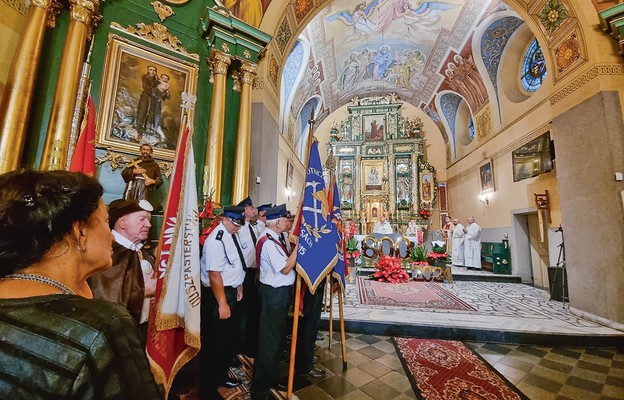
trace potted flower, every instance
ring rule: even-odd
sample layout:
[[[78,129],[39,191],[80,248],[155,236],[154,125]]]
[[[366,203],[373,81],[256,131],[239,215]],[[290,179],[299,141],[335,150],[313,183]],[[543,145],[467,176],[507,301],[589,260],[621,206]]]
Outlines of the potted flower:
[[[425,245],[421,244],[413,247],[410,254],[410,259],[413,261],[412,264],[415,267],[421,266],[425,266],[429,265],[427,254],[427,249]]]
[[[431,264],[436,266],[443,267],[449,262],[448,255],[446,252],[446,245],[439,245],[434,243],[432,247],[432,251],[427,254],[427,257]]]
[[[377,271],[372,274],[372,279],[382,282],[397,283],[409,282],[409,275],[402,267],[401,259],[397,257],[382,255],[375,265]]]
[[[358,247],[355,237],[349,237],[346,244],[345,255],[346,259],[350,261],[349,262],[351,265],[351,260],[355,261],[361,254]]]

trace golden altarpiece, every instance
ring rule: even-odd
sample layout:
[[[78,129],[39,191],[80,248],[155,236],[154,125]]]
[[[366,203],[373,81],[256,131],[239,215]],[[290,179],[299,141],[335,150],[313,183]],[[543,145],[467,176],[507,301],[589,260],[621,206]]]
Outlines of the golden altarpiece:
[[[426,142],[422,121],[417,117],[412,119],[402,116],[401,109],[402,104],[394,93],[389,95],[364,98],[354,98],[351,105],[347,107],[349,114],[346,120],[333,123],[330,129],[330,153],[335,159],[336,177],[340,193],[342,214],[344,218],[350,218],[357,221],[362,234],[370,233],[374,225],[384,213],[389,217],[395,232],[405,234],[411,220],[424,229],[429,226],[431,210],[436,200],[437,190],[435,169],[426,161],[424,150]]]

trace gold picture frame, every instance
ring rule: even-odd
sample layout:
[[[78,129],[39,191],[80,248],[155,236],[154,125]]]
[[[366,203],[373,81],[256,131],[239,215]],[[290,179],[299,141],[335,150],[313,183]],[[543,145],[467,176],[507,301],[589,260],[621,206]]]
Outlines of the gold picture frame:
[[[437,197],[437,191],[436,172],[434,167],[427,162],[420,162],[418,170],[418,188],[420,204],[420,208],[432,209]]]
[[[381,193],[384,186],[384,160],[363,160],[361,164],[362,168],[361,181],[362,193]]]
[[[492,159],[485,159],[478,165],[477,169],[479,185],[480,190],[480,194],[490,193],[495,191],[495,186],[494,173],[493,168]]]
[[[97,146],[133,154],[139,154],[140,143],[149,143],[153,148],[153,158],[173,161],[178,138],[184,128],[183,125],[182,92],[195,96],[197,83],[198,66],[114,35],[109,35],[100,95],[98,134]]]

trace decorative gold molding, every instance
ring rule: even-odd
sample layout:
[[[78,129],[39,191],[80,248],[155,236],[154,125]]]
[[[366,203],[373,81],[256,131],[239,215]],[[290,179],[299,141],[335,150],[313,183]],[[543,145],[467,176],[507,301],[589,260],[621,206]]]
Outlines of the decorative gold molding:
[[[550,104],[553,105],[560,101],[597,77],[601,75],[624,75],[624,65],[618,64],[613,64],[611,65],[597,65],[592,68],[572,82],[571,84],[553,94],[550,98]]]
[[[111,28],[137,36],[147,41],[182,54],[199,62],[199,55],[195,53],[190,53],[181,45],[181,41],[176,36],[169,33],[165,26],[158,23],[154,23],[150,25],[143,23],[138,23],[134,26],[123,27],[117,22],[111,22]]]
[[[254,79],[257,73],[257,65],[247,62],[243,62],[240,68],[240,79],[243,84],[253,85]]]
[[[150,3],[157,14],[162,23],[163,22],[169,17],[173,15],[175,15],[175,13],[172,9],[172,8],[167,5],[162,4],[160,1],[154,1]]]
[[[217,50],[213,50],[211,57],[207,61],[210,66],[212,74],[227,75],[228,66],[231,64],[231,59],[230,55]]]
[[[106,153],[103,157],[96,157],[95,161],[98,164],[109,163],[113,171],[119,168],[125,168],[133,159],[123,154],[114,152],[110,147],[105,147]],[[169,179],[172,173],[173,169],[173,162],[156,161],[159,166],[161,170],[162,175]]]
[[[86,25],[88,29],[87,34],[88,40],[92,40],[92,32],[94,27],[104,18],[99,14],[100,4],[99,0],[70,0],[70,19],[76,21],[80,22]]]
[[[20,14],[25,16],[27,12],[28,8],[24,2],[25,1],[15,0],[0,0],[4,3],[16,11]],[[30,2],[32,3],[36,2],[34,0]]]
[[[32,6],[35,7],[43,8],[46,12],[47,17],[46,24],[49,28],[54,28],[56,25],[56,18],[60,13],[63,8],[62,4],[55,0],[32,0],[31,3]]]

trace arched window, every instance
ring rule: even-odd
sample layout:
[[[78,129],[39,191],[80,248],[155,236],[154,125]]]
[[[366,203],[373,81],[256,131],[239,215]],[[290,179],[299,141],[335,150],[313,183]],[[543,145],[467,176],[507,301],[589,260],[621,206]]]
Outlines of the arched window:
[[[541,86],[543,81],[547,74],[545,59],[542,51],[537,39],[533,39],[526,50],[523,61],[520,80],[523,88],[529,92],[535,92]]]

